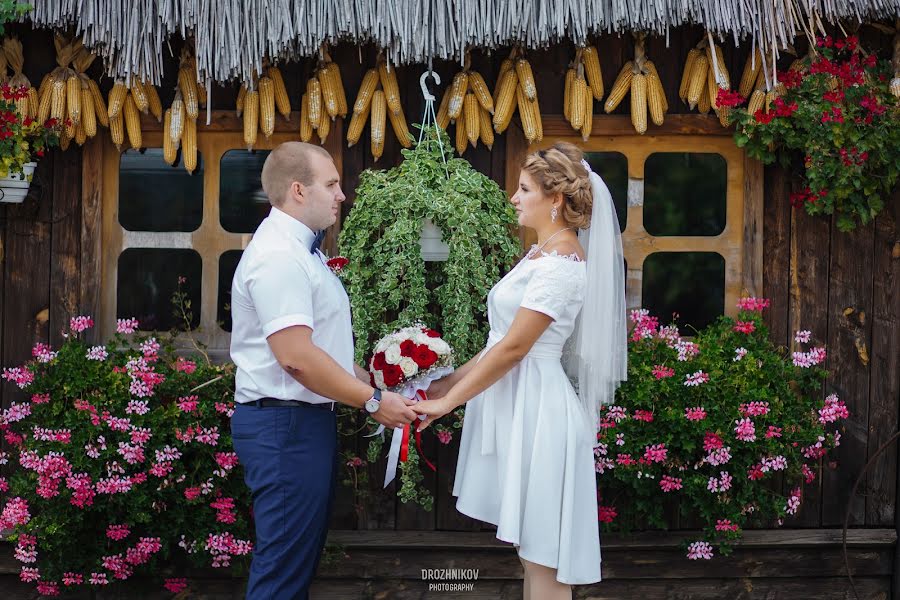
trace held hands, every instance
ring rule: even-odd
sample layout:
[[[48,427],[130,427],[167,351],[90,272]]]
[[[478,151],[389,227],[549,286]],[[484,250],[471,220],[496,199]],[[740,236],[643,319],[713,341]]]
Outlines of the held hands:
[[[456,405],[445,396],[431,400],[427,400],[416,403],[412,406],[412,410],[421,415],[426,415],[427,417],[424,422],[420,423],[417,428],[418,431],[422,431],[427,427],[435,420],[447,414],[456,408]]]
[[[432,398],[441,398],[447,395],[453,385],[452,379],[452,374],[439,379],[434,380],[426,390],[427,395]]]
[[[371,413],[371,417],[376,421],[386,427],[391,429],[404,426],[417,418],[417,414],[409,407],[417,403],[414,400],[408,399],[396,393],[385,391],[382,395],[379,409],[375,413]]]

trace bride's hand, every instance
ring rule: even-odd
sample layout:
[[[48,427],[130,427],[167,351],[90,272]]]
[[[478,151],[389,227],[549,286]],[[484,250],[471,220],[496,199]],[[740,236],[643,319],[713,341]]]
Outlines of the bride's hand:
[[[435,398],[442,398],[449,392],[452,387],[450,376],[446,376],[444,377],[433,381],[426,390],[427,396]]]
[[[451,412],[456,407],[444,397],[422,401],[409,407],[418,414],[428,417],[417,425],[417,430],[422,431],[427,427],[435,420]]]

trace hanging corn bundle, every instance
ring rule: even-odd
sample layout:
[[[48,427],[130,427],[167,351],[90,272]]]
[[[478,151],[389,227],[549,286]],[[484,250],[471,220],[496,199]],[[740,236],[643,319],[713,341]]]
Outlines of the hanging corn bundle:
[[[713,42],[712,38],[709,34],[689,51],[679,88],[679,96],[692,109],[696,108],[703,114],[708,114],[711,109],[716,113],[723,126],[728,126],[728,110],[719,110],[718,99],[720,90],[730,90],[731,86],[730,78],[721,48]],[[760,79],[765,86],[765,73],[759,56],[751,56],[742,76],[738,91],[742,94],[755,86],[753,82],[746,84],[745,80],[755,81],[758,87]]]
[[[520,55],[519,48],[514,48],[509,57],[502,62],[494,93],[494,103],[493,124],[495,132],[502,133],[506,130],[515,111],[518,110],[524,134],[529,143],[534,143],[543,139],[543,128],[537,91],[532,68],[528,60]]]
[[[347,133],[348,147],[358,143],[367,120],[370,121],[370,132],[371,152],[376,161],[382,156],[387,122],[389,121],[396,137],[404,148],[411,148],[412,141],[400,100],[395,68],[379,57],[377,66],[368,70],[363,77],[353,108],[353,112]],[[308,88],[304,102],[308,102],[310,127],[316,128],[315,97]],[[301,131],[304,126],[301,119]]]
[[[467,55],[464,70],[456,74],[444,94],[436,116],[437,123],[444,131],[453,122],[456,128],[455,145],[458,154],[463,155],[469,144],[475,148],[479,140],[488,148],[492,148],[494,137],[491,123],[492,117],[495,113],[495,105],[494,98],[482,75],[470,68],[470,59]]]
[[[71,140],[76,137],[76,129],[81,120],[81,107],[82,103],[81,80],[69,66],[84,48],[80,39],[70,40],[58,34],[54,37],[57,65],[53,71],[45,76],[37,93],[38,98],[37,119],[44,124],[49,118],[55,118],[61,125],[60,144],[61,150],[66,150]],[[89,65],[92,58],[84,59]]]
[[[16,37],[9,37],[3,40],[0,62],[2,69],[2,78],[9,86],[17,96],[15,100],[16,110],[21,119],[28,117],[35,119],[38,115],[38,95],[36,90],[23,72],[24,59],[21,42]],[[13,72],[12,77],[7,80],[7,65]]]
[[[635,57],[623,66],[615,81],[604,105],[604,112],[610,113],[617,108],[626,95],[630,95],[630,110],[633,127],[640,135],[647,131],[648,109],[651,121],[658,126],[663,124],[665,115],[668,109],[668,102],[657,70],[653,62],[646,57],[645,44],[645,34],[637,34],[635,42]]]
[[[328,51],[323,47],[320,52],[320,58],[312,76],[308,81],[304,92],[301,97],[301,119],[300,136],[302,141],[307,142],[311,141],[314,131],[318,136],[320,145],[325,143],[331,131],[332,123],[337,117],[345,117],[349,109],[339,69],[336,63],[332,62]]]
[[[566,73],[564,92],[564,115],[575,130],[580,132],[584,141],[589,139],[591,132],[593,120],[593,106],[594,100],[602,100],[604,93],[604,87],[597,50],[594,46],[587,46],[577,50],[575,56]]]

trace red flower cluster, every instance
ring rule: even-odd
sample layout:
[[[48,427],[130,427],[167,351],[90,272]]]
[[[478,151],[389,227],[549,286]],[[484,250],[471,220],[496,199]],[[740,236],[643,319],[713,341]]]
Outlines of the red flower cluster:
[[[828,191],[826,190],[821,190],[818,192],[812,192],[808,187],[798,192],[791,193],[789,199],[793,208],[800,208],[806,203],[814,204],[819,200],[827,195]]]
[[[738,92],[719,88],[717,96],[717,105],[721,107],[729,107],[731,108],[739,106],[745,102],[745,98]]]

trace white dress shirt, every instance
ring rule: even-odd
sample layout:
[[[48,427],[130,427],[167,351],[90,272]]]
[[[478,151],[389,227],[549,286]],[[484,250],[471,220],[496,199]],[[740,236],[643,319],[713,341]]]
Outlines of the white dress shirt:
[[[273,206],[269,216],[263,220],[243,254],[237,267],[232,284],[231,310],[233,323],[230,351],[231,357],[237,368],[235,400],[240,403],[247,403],[264,397],[318,403],[333,401],[305,388],[280,366],[266,340],[271,334],[286,328],[299,325],[312,328],[312,342],[328,354],[349,373],[353,374],[353,342],[349,300],[341,282],[329,269],[322,254],[309,251],[316,236],[307,226]]]

